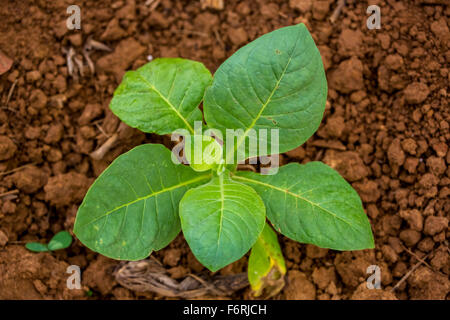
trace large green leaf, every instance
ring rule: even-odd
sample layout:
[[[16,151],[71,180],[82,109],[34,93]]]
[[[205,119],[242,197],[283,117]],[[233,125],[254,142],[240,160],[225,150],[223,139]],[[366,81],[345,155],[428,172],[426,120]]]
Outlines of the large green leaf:
[[[266,224],[259,238],[252,248],[248,263],[248,278],[255,297],[257,297],[264,293],[264,298],[268,298],[273,296],[279,292],[285,285],[284,276],[286,269],[285,263],[276,234],[268,224]]]
[[[281,167],[277,175],[262,175],[251,172],[239,172],[232,178],[254,187],[265,203],[267,210],[267,216],[277,230],[289,238],[305,243],[311,243],[323,248],[329,248],[339,250],[355,250],[373,248],[374,242],[370,224],[362,206],[361,200],[356,192],[335,170],[320,162],[311,162],[305,165],[294,163]]]
[[[293,149],[306,141],[317,129],[322,119],[327,95],[327,84],[321,56],[309,32],[303,23],[295,26],[285,27],[264,35],[240,49],[222,64],[214,75],[213,83],[205,93],[204,106],[205,118],[209,126],[221,130],[226,138],[226,129],[242,129],[242,134],[236,138],[234,151],[239,148],[243,148],[242,156],[238,156],[238,160],[252,156],[271,154],[272,138],[271,129],[278,129],[280,153]],[[256,137],[262,144],[267,143],[267,151],[250,149],[248,139],[255,132],[251,129],[256,130]],[[267,141],[264,135],[261,129],[267,129]],[[227,159],[229,164],[232,153],[228,152]]]
[[[111,110],[125,123],[142,131],[163,134],[171,133],[177,129],[185,129],[194,132],[193,125],[194,121],[202,121],[202,113],[198,107],[203,97],[205,89],[211,82],[212,78],[211,74],[202,63],[179,58],[160,58],[148,63],[135,71],[128,71],[116,91],[110,105]]]
[[[138,260],[147,257],[152,251],[161,249],[174,239],[180,230],[180,223],[178,213],[178,207],[180,199],[189,188],[208,181],[211,175],[197,173],[187,166],[174,164],[171,159],[171,152],[162,145],[152,144],[146,144],[137,147],[117,158],[97,179],[89,189],[78,211],[74,228],[74,232],[80,241],[91,249],[111,258],[123,260]]]
[[[241,258],[253,245],[264,227],[265,219],[265,208],[261,199],[255,191],[250,187],[231,179],[226,172],[221,175],[212,179],[209,183],[187,191],[180,203],[180,214],[183,233],[192,251],[199,261],[209,269],[215,271]]]

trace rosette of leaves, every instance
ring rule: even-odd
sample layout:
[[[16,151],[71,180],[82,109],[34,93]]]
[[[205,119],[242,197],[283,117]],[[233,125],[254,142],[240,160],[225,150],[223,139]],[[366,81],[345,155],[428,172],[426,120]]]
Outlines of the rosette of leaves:
[[[277,129],[279,134],[279,153],[297,148],[315,133],[323,117],[327,94],[327,83],[320,54],[306,26],[301,24],[279,29],[264,35],[238,50],[218,68],[214,76],[199,62],[177,58],[159,58],[134,71],[128,71],[114,94],[110,108],[123,122],[142,131],[165,135],[181,129],[195,139],[194,122],[205,120],[204,125],[219,131],[226,137],[226,129],[241,130],[241,134],[231,141],[223,140],[218,149],[214,139],[199,137],[204,143],[198,152],[210,154],[210,163],[198,163],[188,166],[173,161],[173,154],[162,145],[152,144],[141,145],[118,157],[97,179],[89,189],[77,213],[74,232],[80,241],[91,249],[108,257],[121,260],[139,260],[168,245],[181,231],[195,256],[208,270],[215,271],[239,259],[252,249],[249,261],[249,280],[257,295],[266,287],[277,283],[277,279],[282,278],[286,270],[276,234],[266,223],[266,218],[277,231],[293,240],[336,250],[355,250],[373,248],[374,243],[370,225],[358,194],[335,170],[320,162],[313,162],[303,165],[292,163],[281,167],[275,175],[236,171],[237,165],[229,165],[230,160],[241,161],[251,157],[269,155],[272,129]],[[266,151],[255,150],[247,147],[252,131],[259,135],[260,129],[266,129],[267,136],[256,138],[268,143]],[[186,151],[192,155],[198,147]],[[198,106],[203,102],[204,114]],[[232,142],[233,148],[224,148]],[[237,154],[239,148],[244,151]]]

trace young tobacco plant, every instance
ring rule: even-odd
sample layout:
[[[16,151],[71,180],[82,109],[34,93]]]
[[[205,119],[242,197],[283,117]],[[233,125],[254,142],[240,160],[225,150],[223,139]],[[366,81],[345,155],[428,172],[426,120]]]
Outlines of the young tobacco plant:
[[[48,244],[44,244],[39,242],[30,242],[26,243],[25,247],[29,250],[35,252],[41,252],[54,251],[68,248],[72,242],[72,238],[71,234],[67,231],[61,231],[54,235]]]
[[[277,174],[267,175],[246,171],[240,172],[231,162],[270,154],[269,148],[249,148],[250,137],[255,134],[259,143],[273,144],[272,133],[277,128],[279,154],[302,145],[318,128],[323,116],[327,94],[327,83],[320,54],[305,25],[301,24],[280,29],[264,35],[240,49],[222,64],[213,77],[201,63],[178,58],[159,58],[134,71],[127,71],[110,104],[111,111],[127,124],[146,133],[169,134],[181,129],[195,137],[194,122],[204,119],[208,128],[213,128],[225,136],[227,129],[240,130],[241,134],[224,140],[222,144],[211,138],[203,136],[203,147],[185,147],[185,156],[198,152],[210,154],[210,163],[190,161],[192,166],[178,164],[172,160],[172,153],[162,145],[152,144],[141,145],[118,157],[97,179],[87,193],[77,213],[74,231],[79,240],[91,249],[111,258],[123,260],[139,260],[166,246],[182,231],[192,251],[198,260],[211,271],[215,271],[239,259],[252,248],[249,260],[249,280],[257,295],[267,286],[279,286],[286,269],[276,234],[266,222],[266,217],[276,230],[293,240],[336,250],[357,250],[375,247],[372,232],[358,195],[336,171],[321,162],[313,162],[303,165],[293,163],[280,167]],[[203,101],[204,115],[198,106]],[[185,141],[193,140],[185,134]]]

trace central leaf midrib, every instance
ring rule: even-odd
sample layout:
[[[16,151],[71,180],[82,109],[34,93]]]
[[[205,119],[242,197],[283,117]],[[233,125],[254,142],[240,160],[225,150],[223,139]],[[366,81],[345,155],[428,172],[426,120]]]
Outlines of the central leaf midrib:
[[[307,202],[313,206],[318,208],[322,210],[336,219],[340,220],[347,224],[351,227],[354,227],[351,223],[341,217],[340,217],[332,212],[316,203],[309,200],[299,195],[294,193],[287,189],[281,188],[273,185],[249,178],[244,177],[235,175],[234,174],[233,178],[236,179],[249,182],[250,183],[258,184],[284,193]]]
[[[125,207],[127,207],[133,204],[147,199],[179,188],[202,180],[206,180],[206,179],[211,177],[211,174],[207,174],[209,175],[204,175],[175,185],[149,194],[143,197],[140,197],[134,200],[121,205],[113,209],[108,211],[104,214],[96,218],[81,227],[84,227],[101,219],[106,217],[114,212],[119,210]]]
[[[146,83],[149,88],[157,93],[163,100],[176,114],[185,124],[191,133],[194,133],[194,130],[187,120],[178,110],[155,86],[146,79],[139,73],[138,72],[139,77]]]
[[[269,103],[270,103],[273,96],[278,89],[281,81],[286,73],[287,69],[291,62],[292,58],[292,54],[290,54],[289,57],[288,61],[274,87],[272,91],[266,101],[261,107],[260,111],[247,129],[237,142],[236,147],[233,151],[233,154],[237,151],[239,147],[245,139],[247,136],[249,132],[256,124],[256,123],[261,117],[265,109]],[[297,45],[298,40],[299,39],[297,39],[293,50],[294,52]],[[229,154],[227,154],[226,159],[228,163],[229,158]]]

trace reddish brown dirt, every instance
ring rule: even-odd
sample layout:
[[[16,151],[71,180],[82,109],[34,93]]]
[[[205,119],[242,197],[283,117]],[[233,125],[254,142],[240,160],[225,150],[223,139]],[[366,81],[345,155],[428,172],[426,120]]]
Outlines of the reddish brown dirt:
[[[169,143],[167,138],[143,134],[128,128],[120,132],[120,142],[100,161],[87,156],[117,130],[120,121],[107,109],[110,99],[125,70],[143,65],[149,55],[156,57],[179,56],[200,61],[213,71],[239,47],[265,33],[280,27],[305,22],[312,33],[322,54],[329,81],[328,105],[323,123],[317,134],[303,146],[282,156],[281,162],[321,160],[337,169],[359,192],[373,227],[377,248],[360,252],[339,252],[296,243],[280,236],[288,267],[287,286],[276,298],[283,299],[448,299],[450,266],[448,245],[450,202],[449,100],[450,60],[449,6],[436,4],[425,5],[419,1],[369,1],[381,7],[382,25],[380,30],[367,30],[366,25],[366,1],[349,0],[335,24],[328,20],[337,3],[331,0],[249,1],[226,0],[224,10],[202,9],[199,1],[163,1],[151,12],[145,1],[132,0],[78,1],[82,11],[82,31],[69,31],[65,28],[66,10],[71,1],[20,1],[3,0],[0,9],[0,50],[14,61],[12,68],[0,77],[0,249],[0,298],[84,299],[89,291],[94,299],[162,298],[153,295],[132,292],[119,286],[111,275],[117,262],[95,254],[76,241],[69,249],[53,253],[30,254],[22,246],[28,240],[48,240],[56,231],[72,229],[77,208],[92,180],[118,155],[143,142]],[[81,48],[90,36],[113,48],[112,53],[97,51],[90,55],[97,69],[95,76],[86,75],[77,82],[69,76],[62,48],[72,46],[81,58]],[[203,270],[180,235],[170,246],[154,255],[168,267],[174,279]],[[81,266],[83,290],[69,290],[65,288],[66,267],[72,264]],[[365,290],[366,268],[374,263],[381,268],[382,290]],[[219,272],[225,274],[245,271],[246,257]],[[392,289],[422,257],[426,261],[391,293]],[[250,292],[246,289],[231,298],[247,298]],[[15,82],[15,87],[7,104],[8,93]]]

